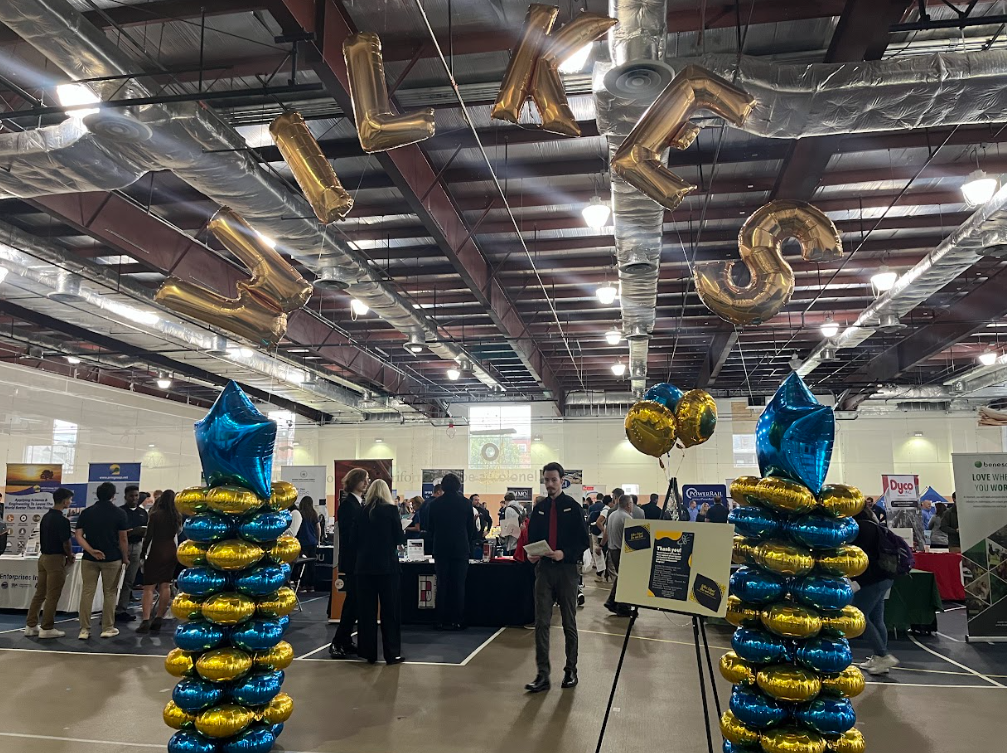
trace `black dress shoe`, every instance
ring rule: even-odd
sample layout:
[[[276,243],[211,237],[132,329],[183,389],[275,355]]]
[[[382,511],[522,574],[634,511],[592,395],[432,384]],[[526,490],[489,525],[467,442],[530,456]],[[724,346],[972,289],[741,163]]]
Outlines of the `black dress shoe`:
[[[565,689],[575,687],[579,681],[577,671],[568,669],[564,671],[564,677],[560,687]]]
[[[405,661],[404,657],[400,655],[401,656],[395,656],[390,658],[386,660],[386,664],[390,666],[402,663]]]
[[[525,690],[531,693],[537,693],[549,690],[551,686],[550,680],[548,676],[538,675],[533,682],[529,683],[525,686]]]
[[[346,647],[330,645],[328,651],[330,658],[335,659],[347,659],[351,658],[351,654]]]
[[[136,617],[128,612],[117,612],[114,618],[116,622],[131,622],[135,621]]]
[[[349,642],[343,647],[345,652],[352,655],[358,655],[359,651],[357,645],[351,642]]]

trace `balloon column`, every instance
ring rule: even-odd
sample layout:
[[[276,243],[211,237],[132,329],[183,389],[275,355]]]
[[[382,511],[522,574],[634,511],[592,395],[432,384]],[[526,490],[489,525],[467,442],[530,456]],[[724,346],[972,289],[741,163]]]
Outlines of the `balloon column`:
[[[713,398],[703,390],[695,389],[684,393],[673,384],[663,383],[650,388],[644,395],[644,400],[636,403],[630,410],[625,420],[626,436],[636,449],[645,454],[658,458],[670,451],[675,445],[676,441],[686,448],[700,444],[708,440],[713,434],[717,420],[716,404]]]
[[[782,385],[757,422],[757,452],[762,478],[741,477],[731,485],[731,495],[740,505],[729,516],[736,529],[734,561],[744,565],[731,578],[727,618],[737,629],[732,639],[732,651],[721,657],[720,673],[734,685],[729,708],[720,719],[725,753],[863,753],[865,740],[854,726],[856,718],[850,700],[864,689],[863,675],[853,663],[848,640],[864,633],[865,616],[850,604],[854,595],[849,577],[861,574],[868,565],[866,553],[851,544],[859,529],[852,517],[865,506],[861,491],[846,485],[823,485],[831,457],[834,432],[833,412],[814,398],[796,372]]]
[[[176,579],[179,591],[170,608],[180,623],[175,631],[175,647],[164,660],[167,672],[180,679],[162,715],[166,725],[177,730],[168,743],[169,753],[264,753],[270,750],[294,708],[291,697],[281,691],[285,668],[293,661],[293,647],[282,639],[297,599],[288,585],[291,564],[300,554],[300,545],[295,537],[282,535],[291,522],[287,508],[296,500],[297,490],[287,482],[269,483],[276,425],[259,413],[235,383],[230,381],[207,416],[194,426],[207,487],[189,487],[176,495],[177,508],[186,518],[177,557],[186,568]]]

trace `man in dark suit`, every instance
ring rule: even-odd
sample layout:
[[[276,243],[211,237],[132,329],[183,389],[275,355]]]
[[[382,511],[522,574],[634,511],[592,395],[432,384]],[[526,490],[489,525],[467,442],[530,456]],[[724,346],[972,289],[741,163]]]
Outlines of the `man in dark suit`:
[[[707,512],[706,522],[717,523],[727,523],[729,513],[728,509],[720,495],[716,495],[714,499],[714,503]]]
[[[528,525],[528,543],[547,542],[553,553],[540,557],[529,554],[528,559],[536,567],[535,596],[537,677],[524,688],[533,694],[550,689],[550,670],[549,649],[552,609],[554,602],[559,604],[565,640],[566,660],[562,688],[571,688],[577,685],[578,636],[576,622],[576,613],[579,579],[578,564],[589,545],[588,530],[579,505],[574,499],[562,492],[564,469],[559,463],[551,462],[543,468],[543,480],[548,496],[535,506]]]
[[[653,519],[657,520],[662,518],[662,509],[658,501],[659,499],[659,494],[652,493],[647,504],[640,506],[644,513],[646,519]]]
[[[353,468],[344,476],[343,483],[344,494],[337,511],[337,519],[339,548],[337,568],[339,577],[342,581],[345,595],[338,626],[329,649],[329,656],[334,659],[345,659],[357,653],[357,647],[353,644],[352,636],[358,617],[356,580],[354,575],[358,551],[357,522],[362,509],[363,498],[370,481],[368,472],[362,468]]]
[[[476,521],[471,503],[460,492],[461,482],[455,474],[448,474],[443,477],[441,484],[444,494],[429,501],[428,531],[432,539],[432,549],[435,562],[437,628],[447,630],[461,630],[464,625],[465,587],[468,565],[474,542],[477,537]]]

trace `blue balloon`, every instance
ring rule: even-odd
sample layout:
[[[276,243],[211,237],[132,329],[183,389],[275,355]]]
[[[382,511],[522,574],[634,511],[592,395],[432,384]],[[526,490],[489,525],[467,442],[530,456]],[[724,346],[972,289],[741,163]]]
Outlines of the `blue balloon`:
[[[850,700],[846,698],[840,698],[821,697],[808,703],[797,707],[794,712],[795,718],[803,724],[822,735],[841,735],[853,727],[856,721],[856,715]]]
[[[738,628],[734,633],[731,641],[732,647],[737,655],[747,661],[759,664],[766,664],[779,661],[786,656],[786,646],[781,638],[759,629],[743,628]]]
[[[242,522],[238,528],[238,533],[242,538],[259,543],[271,542],[279,538],[281,534],[291,526],[291,515],[287,510],[283,511],[267,511],[257,513]]]
[[[282,568],[276,565],[261,565],[243,571],[234,578],[234,586],[237,591],[249,596],[263,596],[274,593],[285,584],[287,576]]]
[[[233,537],[233,523],[225,516],[210,512],[205,512],[187,517],[183,524],[183,533],[187,539],[203,543],[210,543]]]
[[[800,603],[824,611],[837,611],[852,603],[854,593],[849,579],[842,577],[835,577],[815,574],[796,579],[791,585],[790,592],[793,598]]]
[[[276,423],[259,412],[236,383],[231,381],[225,387],[207,415],[195,425],[196,442],[207,486],[235,485],[250,489],[260,498],[269,499],[271,494],[272,463],[276,433]]]
[[[284,723],[276,723],[278,724],[272,725],[271,730],[274,734],[274,738],[278,738],[283,731],[284,727]]]
[[[734,744],[727,740],[723,740],[722,753],[762,753],[762,748],[757,744],[753,747]]]
[[[203,597],[220,591],[227,587],[227,576],[223,573],[206,566],[198,566],[185,569],[178,576],[176,580],[177,586],[183,592],[191,595]]]
[[[245,706],[266,706],[280,690],[284,679],[284,674],[282,670],[251,674],[230,687],[230,696],[235,702]]]
[[[644,400],[654,401],[669,408],[673,412],[675,411],[679,402],[684,394],[680,389],[669,383],[662,383],[654,386],[647,390],[644,395]]]
[[[186,651],[205,651],[218,647],[224,640],[226,636],[225,630],[221,626],[201,620],[196,620],[177,624],[174,636],[176,646]]]
[[[730,579],[730,593],[738,597],[744,602],[754,605],[764,605],[780,600],[785,594],[785,585],[783,579],[772,573],[753,567],[743,567],[733,573]]]
[[[728,522],[734,525],[738,534],[754,538],[768,538],[779,534],[783,529],[783,521],[771,511],[756,505],[735,508],[730,512]]]
[[[825,637],[818,637],[807,641],[798,647],[796,653],[796,658],[799,663],[818,672],[830,674],[841,672],[852,663],[852,654],[848,641],[844,639],[836,639]]]
[[[758,729],[766,729],[780,724],[787,720],[790,715],[786,707],[779,702],[754,689],[736,685],[730,699],[730,709],[739,720],[746,725]]]
[[[247,651],[264,651],[272,648],[279,643],[283,635],[283,628],[276,620],[267,620],[253,619],[236,627],[232,630],[230,638],[232,644]]]
[[[827,549],[836,548],[855,540],[859,532],[859,524],[852,518],[835,518],[821,514],[808,514],[791,521],[787,525],[787,532],[792,539],[813,549]]]
[[[289,628],[290,622],[290,616],[286,615],[281,617],[277,618],[277,622],[281,625],[284,633],[285,634]]]
[[[182,709],[190,713],[195,713],[221,702],[224,696],[224,691],[222,687],[199,678],[184,678],[177,683],[172,692],[172,700]]]
[[[831,459],[835,430],[835,421],[832,409],[819,403],[796,372],[785,380],[759,418],[756,427],[756,452],[762,476],[782,476],[802,483],[818,495],[825,480]]]
[[[169,753],[216,753],[217,747],[215,742],[205,737],[197,732],[186,730],[182,730],[175,733],[170,739],[167,746]]]
[[[253,725],[243,732],[223,743],[220,749],[221,753],[267,753],[273,746],[276,737],[269,725]]]

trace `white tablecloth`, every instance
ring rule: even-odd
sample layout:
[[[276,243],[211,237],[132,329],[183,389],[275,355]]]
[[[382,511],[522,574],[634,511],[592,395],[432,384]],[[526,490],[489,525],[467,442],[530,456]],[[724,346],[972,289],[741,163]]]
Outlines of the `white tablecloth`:
[[[0,557],[0,608],[27,610],[34,595],[37,578],[38,564],[37,558],[23,558],[19,556],[5,555]],[[78,555],[68,574],[58,606],[58,611],[77,613],[82,587],[80,568],[81,559]],[[103,603],[100,581],[94,600],[93,611],[101,610]]]

